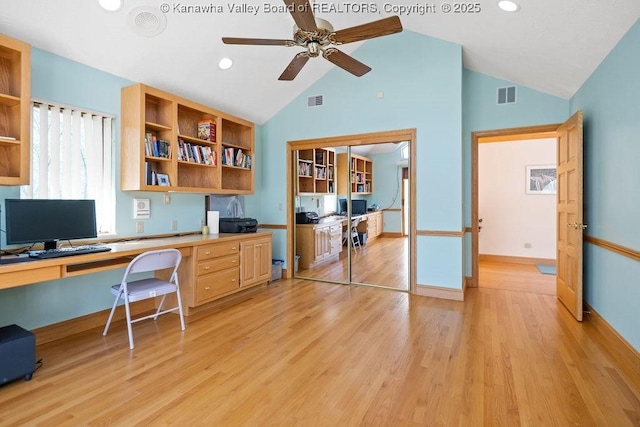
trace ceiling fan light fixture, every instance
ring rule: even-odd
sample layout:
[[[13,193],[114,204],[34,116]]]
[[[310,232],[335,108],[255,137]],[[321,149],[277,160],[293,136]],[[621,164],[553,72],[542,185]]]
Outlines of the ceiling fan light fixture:
[[[218,65],[221,70],[226,70],[231,68],[233,64],[233,60],[231,58],[225,57],[221,59],[220,60]]]
[[[98,0],[99,5],[104,9],[108,11],[115,11],[119,10],[122,6],[122,0]]]
[[[498,2],[498,7],[502,10],[508,12],[515,12],[519,10],[519,5],[513,1],[507,0],[502,0]]]

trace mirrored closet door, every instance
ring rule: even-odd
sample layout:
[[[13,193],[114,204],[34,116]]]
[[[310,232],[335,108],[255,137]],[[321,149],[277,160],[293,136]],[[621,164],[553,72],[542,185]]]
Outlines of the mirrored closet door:
[[[292,179],[294,191],[294,243],[298,267],[295,277],[347,284],[361,284],[409,290],[409,237],[402,232],[404,212],[408,212],[408,198],[403,197],[402,149],[407,143],[387,143],[383,144],[332,146],[321,146],[293,151]]]

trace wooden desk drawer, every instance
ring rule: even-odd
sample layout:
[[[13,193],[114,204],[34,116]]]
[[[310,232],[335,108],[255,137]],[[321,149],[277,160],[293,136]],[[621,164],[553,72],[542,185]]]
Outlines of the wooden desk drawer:
[[[240,272],[238,267],[237,267],[203,276],[197,278],[196,289],[196,303],[198,304],[222,295],[239,290],[239,282]]]
[[[197,247],[197,261],[200,261],[223,256],[239,253],[239,242],[235,241],[227,242],[203,246]]]
[[[202,261],[197,264],[197,275],[200,276],[212,273],[230,268],[239,267],[239,254],[238,254]]]

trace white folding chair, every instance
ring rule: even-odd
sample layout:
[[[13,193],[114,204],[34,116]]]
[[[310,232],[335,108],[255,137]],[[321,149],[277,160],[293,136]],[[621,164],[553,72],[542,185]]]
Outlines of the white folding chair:
[[[119,300],[123,299],[125,307],[130,349],[134,348],[132,329],[132,323],[151,318],[157,320],[159,315],[178,310],[181,324],[181,329],[185,330],[177,270],[182,258],[181,252],[176,249],[166,249],[145,252],[139,255],[130,262],[125,272],[121,283],[111,286],[111,293],[115,295],[115,301],[103,332],[103,336],[106,336]],[[155,313],[147,316],[137,318],[132,320],[129,305],[132,302],[162,296],[162,299]],[[135,273],[151,272],[166,269],[172,269],[169,281],[153,278],[130,281],[129,276]],[[162,310],[166,295],[176,292],[177,306],[163,311]]]
[[[347,227],[347,230],[343,232],[343,246],[345,242],[346,244],[347,239],[351,238],[351,244],[355,252],[357,253],[357,247],[361,248],[359,236],[357,228],[360,221],[360,217],[352,219],[350,227]]]

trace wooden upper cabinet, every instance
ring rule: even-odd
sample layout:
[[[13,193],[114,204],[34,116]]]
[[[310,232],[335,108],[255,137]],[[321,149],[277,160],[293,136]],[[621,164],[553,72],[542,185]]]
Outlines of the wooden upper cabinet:
[[[13,186],[29,184],[30,172],[30,130],[31,126],[30,113],[30,82],[31,78],[30,55],[30,44],[0,34],[0,185],[9,185]]]
[[[122,118],[121,183],[122,190],[147,191],[172,191],[217,194],[253,194],[254,187],[255,125],[250,122],[142,84],[136,84],[122,89]]]
[[[335,152],[331,149],[315,148],[317,149],[305,149],[299,150],[297,156],[298,178],[297,194],[335,194],[336,190],[335,177]]]
[[[337,154],[338,193],[339,194],[347,194],[348,185],[351,185],[351,194],[369,194],[373,193],[373,161],[369,158],[353,154],[349,158],[346,153]],[[349,182],[345,179],[348,175],[349,160],[351,163],[351,176]]]

